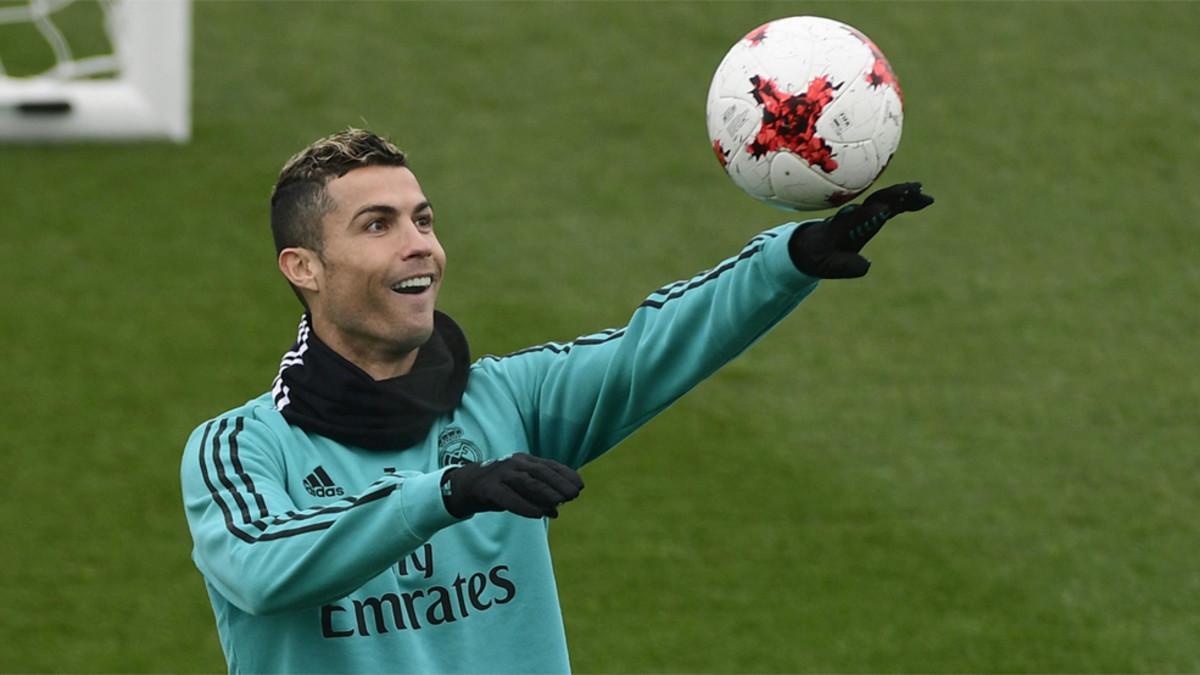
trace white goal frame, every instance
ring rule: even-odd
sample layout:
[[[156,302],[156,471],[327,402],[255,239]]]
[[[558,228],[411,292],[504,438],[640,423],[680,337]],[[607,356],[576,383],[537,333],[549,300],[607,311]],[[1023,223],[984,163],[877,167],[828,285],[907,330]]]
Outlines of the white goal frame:
[[[191,0],[110,0],[105,13],[108,33],[115,54],[90,60],[106,64],[98,70],[116,72],[111,79],[86,79],[89,60],[63,63],[40,75],[24,78],[0,77],[0,141],[37,141],[169,139],[183,144],[191,136]],[[63,5],[62,0],[30,0],[30,5],[4,8],[3,12],[48,13]],[[53,27],[46,31],[53,37]]]

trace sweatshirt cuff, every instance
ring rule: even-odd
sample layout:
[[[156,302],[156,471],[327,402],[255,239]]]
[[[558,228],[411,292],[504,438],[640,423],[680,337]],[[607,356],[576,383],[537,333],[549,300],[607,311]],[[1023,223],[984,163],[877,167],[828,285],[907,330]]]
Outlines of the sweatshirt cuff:
[[[786,288],[797,292],[805,290],[817,284],[820,279],[803,273],[796,266],[790,254],[789,243],[794,233],[799,227],[817,221],[813,220],[787,223],[771,230],[779,236],[770,240],[765,252],[767,264],[773,278],[779,279]]]
[[[407,476],[399,489],[401,514],[407,528],[420,539],[427,539],[439,530],[460,521],[446,510],[440,487],[441,479],[446,470],[453,467],[447,467],[434,472]]]

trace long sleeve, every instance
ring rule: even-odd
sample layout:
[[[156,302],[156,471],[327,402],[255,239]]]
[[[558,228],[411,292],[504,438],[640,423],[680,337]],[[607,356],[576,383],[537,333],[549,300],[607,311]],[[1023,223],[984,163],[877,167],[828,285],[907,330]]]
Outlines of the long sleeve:
[[[187,520],[194,540],[193,556],[199,569],[222,596],[248,614],[268,614],[316,605],[347,594],[423,544],[434,532],[457,521],[444,510],[439,485],[442,472],[385,474],[359,494],[319,507],[299,511],[285,489],[286,474],[279,442],[268,425],[247,415],[228,414],[199,426],[188,441],[180,469]]]
[[[798,272],[787,253],[787,241],[797,224],[790,223],[756,235],[737,255],[696,276],[658,289],[640,304],[625,327],[582,337],[570,343],[549,343],[496,359],[492,365],[516,402],[532,452],[578,468],[602,454],[758,340],[814,290],[818,280]]]

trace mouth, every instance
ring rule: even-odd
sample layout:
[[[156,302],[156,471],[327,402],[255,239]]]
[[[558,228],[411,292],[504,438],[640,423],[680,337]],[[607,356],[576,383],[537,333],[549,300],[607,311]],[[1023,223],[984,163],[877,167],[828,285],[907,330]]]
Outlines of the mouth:
[[[393,292],[408,295],[418,295],[423,293],[432,288],[434,281],[434,276],[426,274],[407,278],[395,283],[390,287]]]

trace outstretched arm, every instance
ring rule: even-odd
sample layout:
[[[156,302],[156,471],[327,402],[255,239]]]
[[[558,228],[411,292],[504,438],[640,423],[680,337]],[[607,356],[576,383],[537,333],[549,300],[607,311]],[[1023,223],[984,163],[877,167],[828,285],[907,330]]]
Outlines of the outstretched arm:
[[[914,183],[885,188],[867,198],[861,206],[844,208],[828,219],[780,226],[756,236],[735,256],[694,277],[658,289],[642,302],[625,327],[585,336],[568,343],[550,343],[502,357],[486,357],[482,366],[492,370],[515,400],[533,453],[577,468],[598,457],[756,341],[800,303],[817,286],[818,279],[863,276],[870,264],[858,254],[889,218],[901,212],[923,208],[933,201]]]

